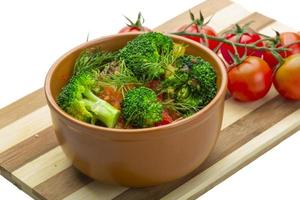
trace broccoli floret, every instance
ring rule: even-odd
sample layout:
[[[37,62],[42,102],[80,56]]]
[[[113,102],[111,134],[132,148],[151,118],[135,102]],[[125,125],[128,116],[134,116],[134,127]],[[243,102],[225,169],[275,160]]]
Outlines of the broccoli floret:
[[[157,100],[157,96],[155,92],[149,88],[143,87],[138,87],[127,92],[122,102],[122,110],[123,116],[127,124],[131,125],[131,126],[140,128],[147,127],[152,127],[156,123],[162,121],[162,116],[163,108],[161,103]]]
[[[190,70],[189,75],[190,73],[190,80],[188,81],[188,85],[192,88],[192,92],[198,94],[201,99],[203,103],[202,107],[208,104],[215,96],[217,91],[216,80],[216,74],[210,63],[206,61],[201,58],[189,55],[187,56],[183,56],[178,59],[178,65],[180,65],[183,67],[188,67]]]
[[[188,115],[192,114],[200,109],[209,103],[213,99],[216,94],[217,90],[216,81],[216,74],[210,63],[206,62],[202,58],[189,55],[185,55],[177,58],[174,68],[174,72],[167,77],[163,82],[163,87],[165,92],[169,98],[174,98],[173,106],[178,111],[183,114]]]
[[[57,102],[60,107],[69,114],[75,118],[89,123],[95,124],[98,120],[104,124],[108,127],[114,127],[119,118],[120,112],[119,110],[115,108],[107,102],[94,95],[93,90],[98,87],[98,78],[99,74],[97,70],[90,70],[88,71],[82,71],[78,74],[72,77],[67,85],[63,88],[61,92],[57,98]]]
[[[165,71],[164,66],[160,64],[161,56],[170,52],[173,48],[173,41],[168,37],[160,33],[155,32],[151,32],[140,35],[133,40],[129,42],[125,47],[120,50],[119,55],[120,59],[125,61],[126,66],[141,80],[149,81],[155,78],[159,78]]]

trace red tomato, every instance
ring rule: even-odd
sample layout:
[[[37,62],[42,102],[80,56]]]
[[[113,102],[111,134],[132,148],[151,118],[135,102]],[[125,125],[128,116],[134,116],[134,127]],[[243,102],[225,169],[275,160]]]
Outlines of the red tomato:
[[[151,29],[148,28],[143,26],[141,27],[135,27],[127,26],[123,28],[119,31],[119,33],[134,32],[151,32]]]
[[[215,30],[209,26],[208,25],[204,25],[202,26],[197,24],[193,24],[186,29],[186,27],[189,25],[184,25],[177,30],[180,31],[184,31],[184,30],[189,33],[199,33],[208,35],[213,36],[217,36],[217,34]],[[206,44],[206,40],[203,38],[195,36],[182,36],[188,38],[205,45]],[[213,50],[218,46],[219,42],[211,40],[207,40],[207,45],[209,48]]]
[[[158,123],[156,123],[156,126],[160,126],[171,123],[172,121],[173,123],[173,119],[172,118],[167,111],[164,110],[162,114],[162,121]]]
[[[101,92],[100,91],[99,97],[104,100],[106,101],[116,108],[120,110],[121,108],[122,94],[114,89],[114,88],[107,86],[105,86]]]
[[[294,42],[299,41],[300,41],[300,37],[299,33],[289,32],[279,33],[279,39],[277,43],[276,47],[281,47],[286,46]],[[267,51],[264,51],[263,54],[263,58],[269,65],[272,69],[278,64],[278,60],[273,56],[271,52]],[[287,48],[289,48],[292,50],[288,51],[282,51],[278,53],[283,57],[281,58],[285,58],[291,55],[295,54],[300,53],[300,43],[298,44],[292,45]]]
[[[153,90],[156,91],[158,88],[160,84],[160,81],[158,80],[153,80],[147,83],[147,87],[148,87]]]
[[[119,33],[134,32],[151,32],[152,30],[144,26],[143,27],[144,19],[141,13],[139,12],[137,19],[135,23],[129,19],[130,18],[125,17],[128,21],[129,23],[119,31]]]
[[[285,59],[284,63],[277,70],[275,74],[273,82],[276,89],[283,97],[294,100],[300,100],[300,54],[294,54],[296,55],[292,55]]]
[[[225,38],[233,42],[237,43],[246,44],[250,44],[255,42],[261,39],[261,38],[258,34],[254,32],[249,29],[237,28],[237,30],[235,30],[235,33],[232,33],[226,34]],[[233,64],[233,60],[231,57],[230,52],[233,56],[235,53],[235,51],[232,45],[227,44],[223,43],[220,49],[223,57],[228,64]],[[262,53],[261,51],[257,51],[249,48],[241,47],[237,47],[237,50],[239,57],[242,57],[245,53],[247,50],[246,55],[251,56],[255,56],[259,57],[263,54]],[[260,47],[263,46],[263,42],[260,42],[256,45]]]
[[[240,64],[228,70],[228,88],[232,96],[236,99],[242,101],[251,101],[259,99],[265,96],[269,90],[272,84],[272,71],[268,65],[263,59],[253,56],[249,56]]]
[[[279,63],[275,56],[269,51],[264,51],[262,55],[262,58],[268,63],[269,67],[273,70]],[[282,51],[280,52],[279,53],[282,58],[284,58],[288,55],[287,54],[285,51]],[[280,44],[275,47],[280,48],[283,46]]]
[[[282,46],[285,46],[297,41],[300,41],[300,35],[296,33],[292,32],[282,32],[284,33],[280,33],[280,42]],[[300,53],[300,42],[299,44],[295,44],[288,47],[288,48],[292,49],[291,50],[287,52],[287,56],[289,56],[295,54]]]

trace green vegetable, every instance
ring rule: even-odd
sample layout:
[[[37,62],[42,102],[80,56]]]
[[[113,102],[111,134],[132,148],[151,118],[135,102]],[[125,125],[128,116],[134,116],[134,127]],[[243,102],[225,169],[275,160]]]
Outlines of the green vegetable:
[[[202,103],[201,107],[203,107],[209,103],[215,96],[217,91],[216,78],[216,73],[209,62],[203,60],[202,58],[189,55],[185,55],[187,56],[182,56],[178,61],[178,65],[185,67],[186,65],[190,70],[190,79],[188,83],[191,88],[193,93],[197,93],[201,99]]]
[[[76,60],[75,63],[74,68],[74,72],[73,72],[75,75],[81,72],[82,71],[90,69],[103,69],[103,66],[108,63],[114,60],[115,58],[115,53],[107,52],[105,52],[101,50],[98,48],[94,48],[92,49],[88,49],[83,51]]]
[[[167,99],[167,100],[163,102],[164,107],[170,110],[172,110],[180,113],[186,115],[184,116],[188,116],[198,111],[199,109],[199,105],[203,104],[202,103],[201,99],[199,98],[197,94],[192,94],[190,88],[186,86],[184,86],[182,87],[176,91],[175,97]]]
[[[176,60],[174,68],[172,73],[163,81],[163,85],[164,91],[167,95],[169,99],[174,99],[171,101],[167,101],[168,103],[166,105],[183,114],[188,115],[192,114],[200,109],[209,103],[213,99],[216,94],[217,90],[216,81],[216,74],[214,70],[210,64],[201,58],[189,55],[185,55],[180,57]]]
[[[173,44],[172,40],[168,37],[160,33],[154,32],[151,32],[140,35],[133,40],[129,42],[125,47],[120,50],[119,55],[119,59],[124,60],[127,67],[135,74],[138,79],[145,81],[149,81],[153,79],[158,78],[165,73],[165,69],[161,62],[161,56],[162,56],[171,52],[173,48]]]
[[[119,62],[119,68],[118,70],[113,72],[109,72],[109,70],[104,70],[107,72],[102,73],[101,78],[102,82],[100,82],[104,85],[107,85],[116,89],[117,90],[121,91],[122,95],[124,96],[127,91],[133,87],[140,85],[142,85],[142,84],[135,76],[131,70],[127,68],[124,62]]]
[[[99,120],[108,127],[114,127],[119,118],[120,112],[119,110],[115,108],[107,102],[94,95],[93,90],[99,90],[98,80],[99,74],[98,70],[88,70],[82,71],[71,78],[68,84],[63,88],[61,92],[57,98],[57,102],[60,107],[65,111],[77,119],[90,123],[95,124]]]
[[[148,88],[144,87],[140,87],[131,90],[127,92],[122,102],[122,110],[123,116],[127,124],[132,125],[130,126],[141,128],[146,127],[150,127],[154,125],[162,120],[162,115],[163,107],[161,103],[157,100],[157,96],[155,92]]]
[[[185,55],[186,46],[182,44],[173,43],[172,39],[160,33],[154,32],[141,34],[117,52],[106,52],[102,51],[98,48],[85,49],[78,57],[74,65],[74,73],[68,84],[64,87],[57,98],[57,102],[60,107],[75,118],[92,124],[103,125],[114,128],[121,114],[125,121],[127,126],[137,128],[152,127],[163,120],[163,111],[171,114],[174,119],[191,115],[198,111],[209,103],[215,96],[217,91],[216,80],[216,73],[210,64],[199,57],[189,55]],[[119,106],[121,101],[121,111],[115,108],[104,100],[107,100],[113,104]],[[103,99],[100,98],[94,94],[99,94]],[[149,86],[151,89],[143,86]]]

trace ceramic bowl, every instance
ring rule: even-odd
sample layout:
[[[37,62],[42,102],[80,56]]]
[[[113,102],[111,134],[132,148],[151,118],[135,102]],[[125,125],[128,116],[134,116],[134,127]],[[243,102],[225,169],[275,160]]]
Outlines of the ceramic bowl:
[[[45,92],[47,100],[51,113],[54,129],[59,142],[68,158],[70,159],[75,167],[83,173],[92,178],[105,183],[110,183],[122,185],[130,187],[142,187],[155,185],[174,180],[184,176],[196,169],[208,156],[215,144],[219,134],[222,122],[223,115],[224,99],[226,91],[227,76],[224,65],[217,55],[204,46],[185,38],[173,35],[169,35],[174,42],[186,44],[188,45],[186,53],[201,57],[211,63],[217,74],[217,81],[218,91],[215,97],[208,105],[198,112],[189,117],[174,123],[158,127],[138,129],[118,129],[102,127],[93,125],[77,120],[66,113],[57,105],[55,100],[61,89],[68,81],[72,73],[74,63],[81,51],[87,48],[96,46],[108,51],[115,51],[125,46],[127,42],[135,38],[140,33],[129,33],[109,36],[87,42],[73,49],[65,54],[57,60],[48,72],[45,83]]]

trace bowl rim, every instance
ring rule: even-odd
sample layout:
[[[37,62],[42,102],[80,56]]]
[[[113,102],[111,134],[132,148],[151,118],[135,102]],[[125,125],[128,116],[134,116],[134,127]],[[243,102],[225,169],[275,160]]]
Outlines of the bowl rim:
[[[163,130],[183,125],[188,123],[199,117],[212,108],[226,91],[227,79],[227,74],[225,66],[223,61],[211,50],[207,47],[201,44],[189,39],[179,36],[170,34],[162,33],[165,35],[180,41],[187,44],[191,44],[195,46],[201,50],[201,51],[205,51],[215,60],[220,71],[221,81],[220,86],[214,98],[203,108],[189,117],[181,119],[176,122],[168,124],[162,126],[143,128],[126,129],[116,128],[111,128],[99,126],[87,123],[79,120],[73,117],[61,109],[56,102],[51,92],[50,85],[52,78],[53,73],[60,62],[75,51],[82,48],[95,44],[101,43],[102,40],[112,39],[116,37],[132,35],[139,35],[144,33],[142,32],[132,32],[128,33],[123,33],[115,34],[107,36],[100,37],[78,45],[65,53],[54,62],[48,72],[45,79],[44,86],[44,91],[49,107],[51,106],[60,116],[78,125],[82,126],[86,128],[92,129],[101,133],[111,132],[112,133],[135,134],[135,135],[148,133],[150,132],[152,134],[158,130]]]

